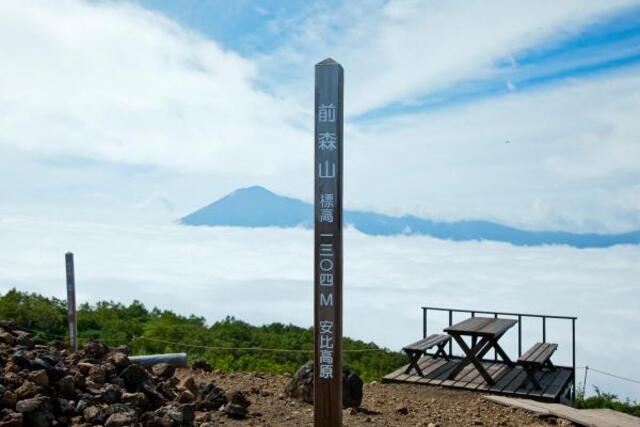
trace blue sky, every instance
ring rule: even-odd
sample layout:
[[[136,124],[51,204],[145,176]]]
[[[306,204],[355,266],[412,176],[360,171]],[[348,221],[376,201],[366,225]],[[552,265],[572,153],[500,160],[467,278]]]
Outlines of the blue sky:
[[[640,176],[634,159],[640,157],[640,126],[634,122],[640,105],[640,2],[632,0],[507,2],[343,1],[132,1],[62,0],[57,7],[35,0],[0,5],[0,46],[6,54],[0,60],[0,190],[3,194],[0,215],[38,216],[45,212],[76,220],[169,222],[241,186],[263,185],[279,193],[310,200],[313,65],[329,55],[342,63],[346,71],[346,206],[395,214],[409,213],[442,220],[482,218],[527,228],[581,231],[622,231],[640,228]]]
[[[640,63],[640,5],[631,5],[605,13],[597,20],[586,24],[577,31],[559,32],[551,39],[513,53],[507,57],[498,61],[499,74],[490,78],[473,78],[436,92],[422,94],[409,102],[402,100],[365,113],[354,118],[358,120],[374,119],[392,114],[399,114],[443,107],[459,103],[472,102],[478,98],[504,95],[516,89],[521,91],[534,89],[541,85],[552,84],[566,79],[587,77],[627,67],[632,67]],[[290,41],[288,27],[294,27],[319,11],[324,12],[340,8],[341,1],[323,1],[315,3],[304,1],[276,1],[272,2],[244,1],[235,2],[191,0],[176,2],[156,0],[137,0],[140,5],[163,14],[181,24],[216,40],[225,47],[249,57],[273,52]],[[372,7],[382,7],[387,1],[376,1]]]

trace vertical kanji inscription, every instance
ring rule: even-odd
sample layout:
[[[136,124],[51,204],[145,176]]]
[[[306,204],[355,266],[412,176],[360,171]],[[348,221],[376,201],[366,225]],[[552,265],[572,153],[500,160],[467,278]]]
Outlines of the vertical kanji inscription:
[[[326,59],[315,66],[315,103],[314,107],[315,125],[314,150],[315,192],[315,225],[314,312],[315,354],[314,377],[314,423],[316,427],[334,427],[342,425],[342,223],[343,117],[343,67],[331,59]]]

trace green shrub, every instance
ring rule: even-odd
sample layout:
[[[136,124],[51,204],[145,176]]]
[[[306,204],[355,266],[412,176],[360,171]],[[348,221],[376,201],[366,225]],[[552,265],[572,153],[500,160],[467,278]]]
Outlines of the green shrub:
[[[607,408],[622,412],[636,416],[640,416],[640,405],[639,403],[628,399],[621,401],[616,394],[601,391],[597,386],[593,386],[597,395],[585,398],[584,395],[584,385],[576,397],[576,407],[583,409],[590,409]]]

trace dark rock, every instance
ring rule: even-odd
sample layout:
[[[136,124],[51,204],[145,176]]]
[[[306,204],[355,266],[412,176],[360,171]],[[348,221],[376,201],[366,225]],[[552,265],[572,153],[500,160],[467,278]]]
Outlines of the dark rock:
[[[2,342],[10,345],[14,345],[16,341],[16,340],[15,336],[10,333],[6,331],[2,331],[1,333],[0,331],[0,342]]]
[[[107,347],[103,344],[97,341],[90,340],[85,343],[83,347],[84,353],[97,360],[103,358],[109,351]]]
[[[69,400],[62,398],[57,398],[54,403],[55,412],[63,415],[72,416],[77,414],[76,408]]]
[[[42,369],[41,370],[37,370],[30,373],[29,375],[29,379],[34,383],[39,386],[45,386],[49,385],[49,379],[47,375],[46,370]]]
[[[198,359],[200,360],[195,360],[192,364],[192,369],[195,370],[199,369],[204,371],[207,372],[212,372],[212,368],[210,364],[204,360]]]
[[[83,416],[84,420],[90,423],[95,424],[101,424],[104,420],[104,415],[101,409],[97,406],[87,406],[83,412]]]
[[[90,370],[94,367],[93,363],[84,362],[81,362],[77,363],[76,367],[81,374],[85,376],[89,375]]]
[[[129,354],[130,356],[130,350],[128,346],[124,345],[121,345],[115,348],[115,352],[123,353],[124,354],[128,356]]]
[[[195,419],[195,415],[196,407],[195,403],[188,403],[180,405],[183,415],[183,422],[186,423],[190,423],[194,421]]]
[[[76,406],[76,411],[79,413],[83,413],[86,408],[92,405],[92,399],[86,398],[81,398],[78,402]]]
[[[308,403],[313,403],[313,398],[314,388],[313,390],[314,365],[314,361],[309,361],[299,368],[286,386],[285,392],[288,397],[299,398]]]
[[[16,337],[15,344],[29,348],[33,347],[34,344],[33,339],[33,335],[30,333],[23,331],[16,331],[16,334],[15,332]]]
[[[135,364],[130,364],[121,372],[120,376],[125,382],[127,388],[131,390],[136,389],[139,385],[147,380],[149,376],[147,372],[144,368],[139,365]]]
[[[27,380],[22,383],[22,385],[15,390],[18,400],[28,399],[35,396],[40,393],[42,388],[38,386],[32,382]]]
[[[25,426],[42,427],[50,426],[54,418],[51,404],[49,398],[40,396],[38,397],[18,401],[16,404],[16,411],[24,414],[23,422]]]
[[[224,410],[226,415],[232,418],[240,419],[245,418],[248,413],[248,407],[252,404],[241,391],[233,391],[229,397],[229,402],[225,405]]]
[[[213,383],[209,383],[205,386],[204,386],[200,393],[200,397],[197,401],[198,410],[216,410],[227,403],[227,398],[225,393],[223,389],[216,387]]]
[[[43,400],[40,396],[35,398],[31,398],[22,400],[16,403],[16,408],[17,412],[25,413],[27,412],[31,412],[36,410],[44,404]]]
[[[101,384],[97,383],[90,379],[88,379],[87,381],[86,379],[85,391],[91,394],[96,396],[102,394],[103,386],[103,384]]]
[[[16,350],[12,355],[11,359],[13,363],[23,369],[29,369],[31,365],[31,362],[28,357],[27,353],[23,350]]]
[[[93,365],[90,369],[88,373],[88,377],[92,380],[97,383],[104,383],[107,377],[105,369],[104,369],[103,365]]]
[[[128,411],[130,412],[125,412],[115,413],[108,417],[105,424],[105,427],[123,427],[130,426],[135,423],[137,418],[137,414],[132,411]]]
[[[172,403],[167,405],[160,408],[155,411],[155,415],[159,418],[162,426],[178,427],[182,425],[184,421],[183,410],[177,405]]]
[[[17,397],[14,391],[10,390],[5,390],[0,399],[0,406],[7,408],[13,408],[15,405],[17,401]]]
[[[108,404],[111,404],[119,402],[122,396],[122,389],[118,385],[112,384],[107,384],[102,391],[100,398],[101,401]]]
[[[363,399],[363,380],[354,372],[352,372],[345,368],[343,371],[342,383],[343,395],[343,407],[348,408],[359,408]]]
[[[165,404],[166,400],[157,390],[155,386],[151,383],[147,381],[148,382],[141,383],[139,387],[146,397],[152,407],[157,408]]]
[[[395,412],[398,414],[403,415],[407,415],[409,412],[409,410],[407,406],[403,405],[400,405],[396,407]]]
[[[139,392],[135,393],[124,393],[121,398],[122,402],[134,407],[141,409],[147,409],[149,406],[149,402],[144,393]]]
[[[111,363],[106,362],[108,363],[104,363],[101,365],[104,370],[105,374],[106,381],[110,380],[118,375],[118,371],[116,367]]]
[[[59,380],[56,385],[57,391],[62,395],[68,397],[74,397],[75,384],[74,377],[67,375]]]
[[[188,390],[184,390],[178,395],[177,400],[180,403],[190,403],[195,401],[195,396]]]
[[[195,380],[193,376],[188,376],[184,378],[183,378],[178,387],[182,390],[188,390],[195,396],[197,396],[199,391]]]
[[[158,363],[160,364],[153,365],[151,369],[154,375],[160,378],[168,379],[173,376],[175,372],[175,367],[167,363]]]
[[[132,363],[130,361],[126,353],[120,352],[116,352],[111,354],[108,361],[115,366],[118,372],[120,372]]]
[[[23,413],[10,412],[2,417],[0,420],[0,427],[23,427]]]

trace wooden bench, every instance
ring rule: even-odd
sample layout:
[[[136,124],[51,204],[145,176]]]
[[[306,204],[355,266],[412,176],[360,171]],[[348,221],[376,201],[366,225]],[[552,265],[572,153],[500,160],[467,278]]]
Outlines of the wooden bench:
[[[545,368],[555,369],[550,359],[553,354],[557,349],[558,345],[551,343],[536,343],[527,351],[518,358],[518,364],[523,367],[526,374],[526,376],[520,386],[521,387],[529,381],[533,384],[534,389],[539,390],[541,389],[540,384],[536,378],[535,374]]]
[[[406,375],[410,373],[411,369],[415,369],[419,376],[424,376],[423,373],[418,364],[420,357],[425,354],[427,350],[437,345],[437,349],[433,357],[443,356],[448,361],[449,359],[443,347],[451,340],[451,335],[433,334],[425,338],[404,347],[403,350],[408,356],[410,360],[409,365],[405,371]]]

